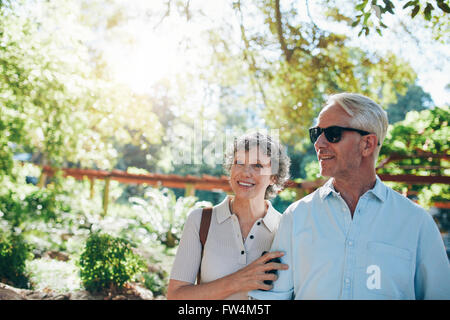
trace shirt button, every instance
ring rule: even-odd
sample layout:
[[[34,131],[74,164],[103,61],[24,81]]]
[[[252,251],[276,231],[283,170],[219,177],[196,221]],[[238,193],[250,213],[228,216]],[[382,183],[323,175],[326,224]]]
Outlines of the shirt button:
[[[259,220],[257,223],[258,227],[261,223]]]
[[[349,246],[353,246],[353,241],[349,240],[348,243]]]
[[[254,239],[254,236],[252,235],[250,235],[250,239]]]
[[[350,285],[350,279],[348,278],[346,278],[345,281],[346,286],[349,287]]]
[[[241,255],[244,255],[245,253],[245,251],[241,251]]]

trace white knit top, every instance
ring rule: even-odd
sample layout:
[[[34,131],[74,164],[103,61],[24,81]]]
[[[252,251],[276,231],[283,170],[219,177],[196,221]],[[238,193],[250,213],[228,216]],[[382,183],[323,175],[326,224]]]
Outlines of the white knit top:
[[[209,282],[223,277],[239,270],[260,257],[263,251],[269,251],[281,217],[280,213],[274,209],[268,200],[268,209],[265,217],[257,220],[252,227],[246,239],[243,239],[237,215],[231,213],[228,196],[224,201],[213,208],[210,227],[204,250],[204,254],[201,264],[201,283]],[[176,280],[195,283],[201,258],[201,246],[199,232],[202,209],[195,209],[188,215],[172,269],[170,278]],[[230,296],[226,299],[248,299],[247,292],[241,292]]]

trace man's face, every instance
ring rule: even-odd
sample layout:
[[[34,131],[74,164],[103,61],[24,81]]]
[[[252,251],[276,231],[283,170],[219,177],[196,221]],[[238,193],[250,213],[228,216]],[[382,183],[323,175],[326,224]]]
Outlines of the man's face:
[[[350,131],[343,131],[341,140],[336,143],[330,143],[322,132],[314,145],[317,155],[320,167],[321,176],[345,179],[353,176],[357,173],[361,163],[361,155],[360,146],[361,136],[359,133]],[[319,116],[319,121],[317,125],[321,128],[327,128],[331,126],[351,127],[351,118],[338,104],[332,104],[325,107]]]

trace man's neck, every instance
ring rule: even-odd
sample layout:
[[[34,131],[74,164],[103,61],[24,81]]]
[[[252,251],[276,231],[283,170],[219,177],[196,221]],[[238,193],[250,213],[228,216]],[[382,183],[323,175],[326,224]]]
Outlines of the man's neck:
[[[373,174],[368,175],[364,178],[346,179],[333,178],[333,185],[336,191],[340,193],[341,197],[343,198],[350,210],[352,217],[358,203],[360,197],[375,186],[376,180],[376,175],[374,171]]]

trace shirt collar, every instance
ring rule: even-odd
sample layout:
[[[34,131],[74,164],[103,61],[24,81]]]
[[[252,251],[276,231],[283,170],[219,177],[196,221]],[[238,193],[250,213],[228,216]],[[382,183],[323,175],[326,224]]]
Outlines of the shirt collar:
[[[381,201],[384,202],[386,199],[387,192],[387,188],[378,176],[377,174],[376,176],[376,181],[375,186],[371,189],[367,191],[367,193],[371,193]],[[319,194],[322,200],[326,198],[330,193],[338,194],[335,189],[332,182],[333,182],[333,178],[330,178],[319,190]]]
[[[268,203],[268,209],[266,214],[262,220],[264,224],[270,232],[276,231],[281,215],[276,209],[274,209],[270,201],[266,200]],[[220,224],[232,216],[232,214],[229,205],[229,197],[226,197],[221,203],[214,207],[215,212],[216,214],[217,222]]]
[[[331,193],[333,193],[337,194],[337,193],[334,188],[332,181],[333,181],[333,178],[330,178],[323,186],[319,188],[319,195],[322,200],[326,197]]]
[[[372,194],[376,197],[381,201],[383,202],[386,200],[388,189],[387,191],[387,187],[381,180],[377,174],[376,178],[376,182],[374,188],[373,188],[367,192]]]
[[[266,200],[268,202],[269,206],[266,214],[262,220],[263,222],[270,232],[272,232],[276,231],[278,226],[281,215],[276,209],[274,209],[270,201]]]

